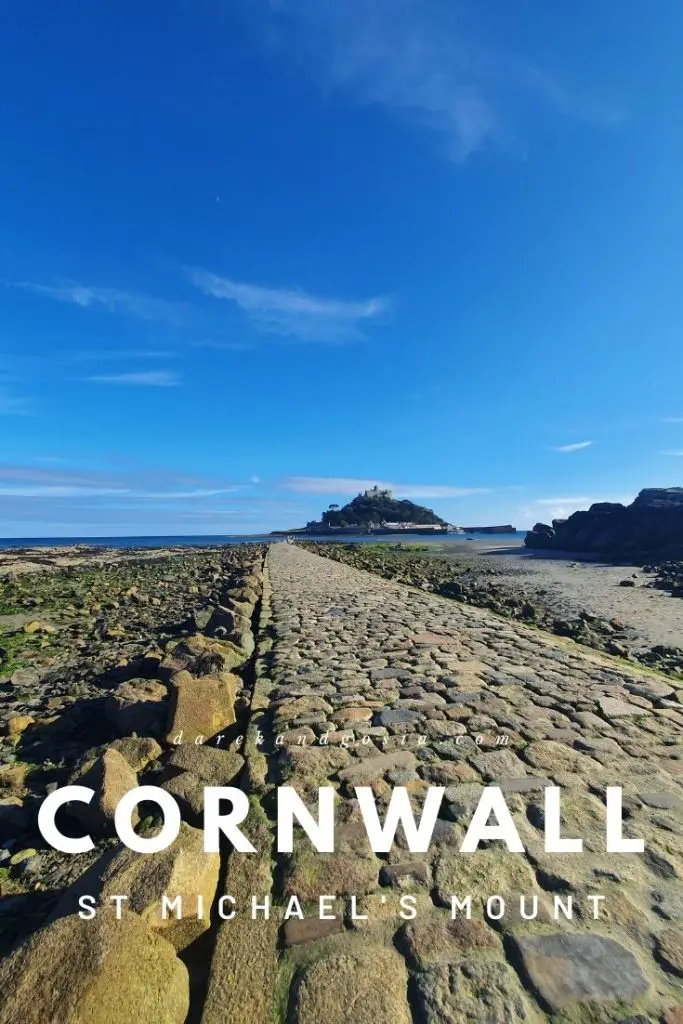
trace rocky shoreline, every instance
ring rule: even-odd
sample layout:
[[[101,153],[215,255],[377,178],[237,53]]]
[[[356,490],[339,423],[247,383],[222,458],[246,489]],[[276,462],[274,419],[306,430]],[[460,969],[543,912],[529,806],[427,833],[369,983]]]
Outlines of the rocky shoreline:
[[[606,601],[603,591],[590,609],[582,607],[580,599],[568,600],[563,585],[568,582],[568,567],[592,574],[594,579],[607,572],[611,587],[629,595],[629,602],[633,601],[634,589],[652,588],[674,594],[683,580],[680,563],[668,563],[663,566],[629,567],[635,571],[564,561],[562,573],[555,571],[557,567],[545,561],[532,563],[507,554],[469,555],[455,550],[449,554],[438,553],[438,547],[414,545],[315,544],[306,546],[317,553],[399,582],[467,604],[488,609],[507,618],[519,620],[616,657],[627,659],[677,678],[683,677],[683,644],[648,640],[647,632],[634,630],[614,611],[605,611]],[[678,622],[677,606],[675,602],[671,618]],[[683,626],[674,633],[683,643]]]
[[[97,807],[87,818],[100,840],[94,860],[112,843],[112,798],[145,781],[183,790],[187,804],[198,799],[196,780],[189,788],[182,756],[163,756],[164,739],[183,730],[191,743],[201,728],[210,736],[220,727],[233,728],[248,698],[250,666],[255,644],[251,623],[260,602],[265,546],[245,545],[220,549],[143,552],[63,551],[37,553],[42,571],[13,571],[0,578],[0,898],[0,954],[45,916],[58,893],[83,871],[87,858],[70,858],[45,848],[36,830],[38,805],[51,790],[66,784],[92,784],[100,794]]]

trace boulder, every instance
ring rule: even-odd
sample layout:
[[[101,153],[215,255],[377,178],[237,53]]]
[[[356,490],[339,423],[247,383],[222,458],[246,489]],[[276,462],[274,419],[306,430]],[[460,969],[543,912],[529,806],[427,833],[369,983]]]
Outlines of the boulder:
[[[27,790],[26,778],[32,766],[24,762],[11,762],[10,764],[0,765],[0,796],[22,796]]]
[[[77,910],[79,895],[86,894],[96,896],[102,914],[114,913],[109,897],[124,893],[128,898],[126,907],[141,917],[152,930],[163,935],[177,951],[182,951],[210,927],[210,913],[217,886],[220,866],[220,854],[205,853],[203,847],[203,833],[183,822],[178,837],[167,849],[155,854],[138,854],[122,845],[104,855],[67,890],[52,914],[53,920]],[[171,901],[180,896],[182,916],[180,920],[170,909],[166,920],[161,916],[161,901],[165,894]],[[197,918],[198,897],[203,901],[203,917]]]
[[[194,677],[187,671],[176,672],[172,679],[171,699],[166,738],[167,743],[202,743],[235,722],[234,707],[237,689],[241,682],[236,676],[225,674],[220,678],[213,676]]]
[[[261,595],[263,587],[263,575],[261,571],[245,575],[242,580],[242,588],[246,588],[251,591],[259,597]]]
[[[156,740],[150,737],[125,737],[111,742],[110,747],[118,751],[136,773],[141,771],[151,762],[159,758],[164,751]]]
[[[183,819],[196,827],[201,827],[203,818],[204,800],[204,782],[191,772],[183,772],[161,782],[160,788],[170,794],[179,806]]]
[[[90,831],[104,833],[113,833],[115,811],[119,801],[127,792],[138,785],[137,775],[128,763],[116,749],[110,748],[93,761],[82,766],[81,773],[77,773],[69,780],[69,784],[88,787],[94,790],[95,794],[89,804],[74,801],[67,805],[68,813],[79,821]],[[140,820],[136,809],[132,818],[134,826]]]
[[[120,921],[111,913],[100,913],[92,920],[82,920],[77,913],[58,919],[31,935],[28,940],[0,963],[0,984],[3,1024],[107,1024],[134,1021],[138,1024],[184,1024],[189,1007],[189,986],[187,970],[170,943],[152,932],[137,914],[124,910]]]
[[[10,737],[18,737],[30,727],[36,721],[29,715],[16,715],[10,717],[6,723],[6,734]]]
[[[211,619],[214,609],[212,605],[194,609],[191,614],[186,627],[197,632],[203,632],[206,628]]]
[[[246,605],[252,608],[256,605],[260,597],[260,586],[258,589],[250,583],[243,586],[231,592],[230,596],[232,601]]]
[[[554,528],[550,525],[539,522],[535,524],[531,531],[527,535],[524,542],[526,547],[537,549],[551,549],[553,546],[555,532]]]
[[[147,679],[131,679],[121,684],[114,693],[107,697],[104,707],[105,715],[120,736],[132,734],[143,735],[156,735],[163,727],[166,714],[164,703],[168,695],[167,688],[161,682]]]
[[[159,678],[170,681],[174,674],[184,670],[195,676],[214,675],[221,672],[228,672],[244,663],[247,659],[247,654],[233,643],[221,640],[211,639],[201,634],[196,634],[176,644],[166,655],[159,665]]]
[[[555,520],[552,525],[537,523],[525,539],[525,546],[535,549],[550,549],[558,551],[595,553],[622,560],[639,561],[650,558],[683,558],[683,487],[643,489],[629,507],[616,503],[595,503],[586,511],[578,511],[565,520]]]
[[[246,653],[248,658],[255,652],[255,639],[252,631],[250,625],[246,625],[233,631],[229,636],[229,640]]]
[[[214,609],[211,617],[206,627],[206,631],[209,636],[225,637],[238,630],[249,629],[251,624],[251,610],[250,606],[232,602],[232,608],[220,606]]]

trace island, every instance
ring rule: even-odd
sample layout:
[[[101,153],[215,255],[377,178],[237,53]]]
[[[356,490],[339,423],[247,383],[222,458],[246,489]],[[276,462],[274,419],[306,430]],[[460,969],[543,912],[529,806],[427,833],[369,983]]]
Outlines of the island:
[[[430,509],[416,504],[406,499],[397,500],[389,489],[375,486],[360,493],[343,507],[331,504],[318,521],[309,521],[305,527],[288,531],[280,530],[272,531],[273,535],[359,534],[388,534],[393,533],[444,534],[450,531],[459,532]]]

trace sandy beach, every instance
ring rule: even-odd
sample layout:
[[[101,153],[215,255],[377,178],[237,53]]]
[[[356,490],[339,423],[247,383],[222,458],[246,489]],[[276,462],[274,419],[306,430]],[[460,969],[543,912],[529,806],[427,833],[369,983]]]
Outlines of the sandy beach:
[[[623,623],[635,650],[648,648],[658,644],[676,647],[683,647],[683,601],[647,585],[655,576],[643,572],[640,566],[616,566],[593,560],[578,560],[576,555],[561,556],[530,552],[521,545],[514,546],[475,541],[451,546],[445,544],[439,553],[460,563],[486,569],[488,580],[517,593],[522,590],[534,601],[541,602],[555,611],[560,618],[573,618],[583,611],[609,620],[616,619]],[[620,587],[620,581],[634,577],[635,587]]]

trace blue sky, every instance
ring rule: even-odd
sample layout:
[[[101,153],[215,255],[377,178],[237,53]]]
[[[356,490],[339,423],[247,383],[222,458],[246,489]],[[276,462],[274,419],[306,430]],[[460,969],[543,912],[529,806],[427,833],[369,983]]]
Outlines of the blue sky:
[[[642,486],[680,484],[683,465],[683,261],[682,6],[675,0],[646,3],[531,0],[157,0],[52,4],[38,0],[7,12],[0,41],[2,155],[0,159],[0,536],[256,532],[299,525],[375,481],[431,506],[454,523],[511,522],[523,527],[598,500],[630,500]]]

